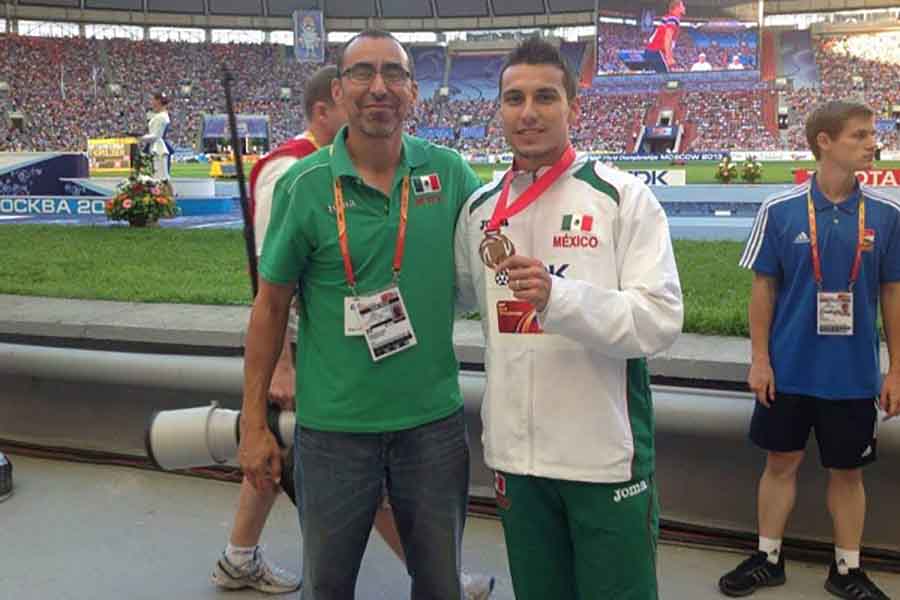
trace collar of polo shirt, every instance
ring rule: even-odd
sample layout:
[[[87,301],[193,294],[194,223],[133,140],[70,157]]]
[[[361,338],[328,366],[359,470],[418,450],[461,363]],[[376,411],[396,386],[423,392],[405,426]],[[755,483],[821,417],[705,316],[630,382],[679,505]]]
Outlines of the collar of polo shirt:
[[[347,151],[346,140],[348,129],[346,125],[336,134],[330,149],[330,162],[334,177],[347,177],[358,179],[359,175]],[[416,144],[405,132],[402,137],[401,165],[406,165],[410,170],[428,163],[428,157],[422,143]]]
[[[811,189],[814,206],[817,212],[825,210],[832,210],[835,205],[841,210],[849,214],[856,214],[858,209],[860,186],[858,180],[851,195],[836,205],[826,198],[819,188],[815,175],[812,176]]]

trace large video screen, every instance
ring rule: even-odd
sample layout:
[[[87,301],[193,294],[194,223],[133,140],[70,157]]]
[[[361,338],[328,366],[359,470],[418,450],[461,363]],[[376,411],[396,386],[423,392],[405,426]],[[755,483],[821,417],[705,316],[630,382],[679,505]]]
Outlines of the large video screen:
[[[597,75],[615,75],[684,72],[709,72],[758,70],[759,27],[757,22],[742,22],[723,14],[721,18],[709,17],[709,9],[704,10],[704,19],[691,19],[689,2],[660,0],[656,8],[643,9],[634,14],[614,16],[599,14],[597,25]]]

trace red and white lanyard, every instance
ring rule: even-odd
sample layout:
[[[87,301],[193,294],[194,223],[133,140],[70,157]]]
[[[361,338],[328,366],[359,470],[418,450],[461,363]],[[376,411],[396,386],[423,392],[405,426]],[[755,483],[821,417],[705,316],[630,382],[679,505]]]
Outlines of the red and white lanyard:
[[[356,289],[356,280],[353,269],[349,248],[344,199],[340,178],[336,177],[334,181],[334,200],[338,237],[343,260],[346,280],[354,296],[358,296]],[[392,267],[393,275],[393,284],[397,283],[401,269],[405,246],[406,231],[408,218],[409,190],[410,185],[409,176],[404,176],[402,183],[400,210],[400,217]]]

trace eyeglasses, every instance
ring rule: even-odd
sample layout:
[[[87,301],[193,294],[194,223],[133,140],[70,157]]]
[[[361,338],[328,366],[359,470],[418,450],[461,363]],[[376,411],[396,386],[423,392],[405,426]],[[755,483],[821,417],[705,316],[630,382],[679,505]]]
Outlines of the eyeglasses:
[[[349,78],[353,82],[361,84],[370,84],[374,80],[376,75],[380,73],[383,80],[387,85],[400,85],[411,79],[411,73],[401,65],[397,63],[384,63],[379,71],[372,63],[357,63],[341,72],[341,76]]]

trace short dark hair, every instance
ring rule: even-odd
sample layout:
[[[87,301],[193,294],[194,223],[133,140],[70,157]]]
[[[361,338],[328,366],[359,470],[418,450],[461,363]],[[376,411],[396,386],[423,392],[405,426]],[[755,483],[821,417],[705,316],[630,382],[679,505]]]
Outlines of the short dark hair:
[[[336,57],[336,64],[339,77],[343,71],[343,61],[345,53],[348,47],[355,41],[362,38],[385,39],[390,39],[398,44],[407,56],[408,68],[411,80],[415,80],[414,62],[411,54],[405,45],[401,42],[391,33],[385,30],[373,28],[368,28],[356,34],[339,47]]]
[[[833,139],[840,135],[848,121],[853,118],[862,118],[869,119],[873,117],[875,113],[872,109],[861,103],[842,101],[831,101],[817,107],[807,119],[805,127],[806,138],[810,149],[813,153],[816,160],[820,159],[821,152],[817,139],[818,134],[823,132]]]
[[[328,65],[317,70],[307,81],[304,87],[304,112],[308,122],[312,120],[315,104],[319,102],[325,102],[331,106],[333,103],[331,88],[331,82],[336,78],[338,73],[337,68],[333,65]]]
[[[575,100],[577,89],[575,78],[570,67],[558,48],[552,44],[537,37],[531,37],[523,42],[508,54],[499,75],[498,90],[502,94],[502,82],[505,71],[512,66],[520,64],[537,65],[548,65],[558,67],[563,73],[563,82],[568,101]]]
[[[167,106],[169,103],[169,98],[162,92],[155,92],[152,97],[158,101],[163,106]]]

